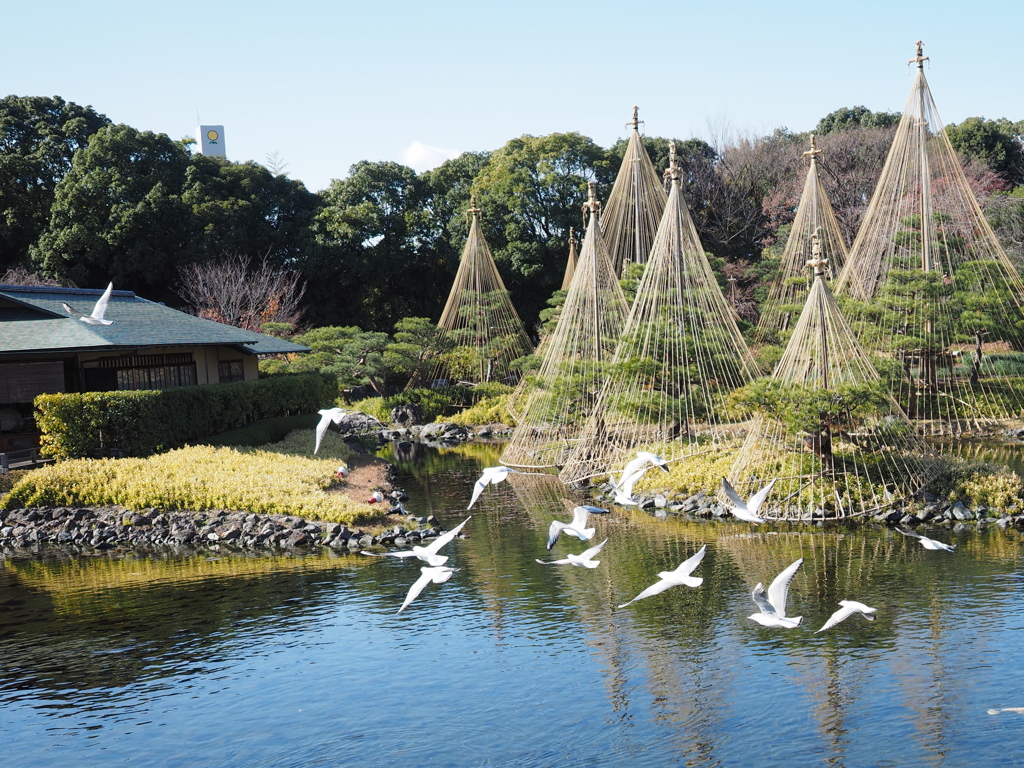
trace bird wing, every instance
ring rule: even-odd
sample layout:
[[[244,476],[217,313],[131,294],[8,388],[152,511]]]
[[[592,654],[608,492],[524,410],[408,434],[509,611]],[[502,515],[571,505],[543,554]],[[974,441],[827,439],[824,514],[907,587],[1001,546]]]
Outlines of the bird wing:
[[[549,528],[547,544],[547,549],[550,550],[558,539],[562,530],[568,526],[560,521],[555,520],[550,524]]]
[[[586,510],[590,514],[606,514],[610,511],[606,508],[601,508],[593,506],[583,505],[582,508]]]
[[[433,575],[431,567],[421,567],[421,575],[413,584],[410,588],[404,601],[397,613],[401,612],[420,594],[427,584],[433,580]]]
[[[766,593],[763,584],[759,582],[755,587],[752,593],[752,597],[753,601],[762,614],[773,616],[777,614]]]
[[[551,565],[558,564],[569,564],[572,562],[568,559],[561,559],[553,561],[544,561],[536,558],[536,562],[543,564],[547,564]]]
[[[415,556],[429,565],[433,567],[444,565],[449,558],[445,556],[430,552],[425,551],[425,548],[416,546],[412,550]]]
[[[699,551],[679,565],[672,573],[678,576],[689,576],[702,561],[706,552],[706,545],[703,545]]]
[[[832,614],[825,624],[818,630],[814,633],[820,633],[834,626],[847,618],[854,613],[856,609],[846,605],[844,606]]]
[[[756,515],[761,505],[771,491],[778,478],[775,478],[751,497],[746,506],[747,509],[751,514]]]
[[[723,489],[726,495],[733,504],[739,509],[745,511],[747,508],[747,504],[738,494],[733,487],[724,476],[722,480]]]
[[[320,420],[317,425],[316,430],[316,439],[315,443],[314,454],[317,453],[324,435],[328,429],[331,418],[329,411],[320,411],[322,415]]]
[[[96,303],[90,316],[97,321],[104,321],[107,308],[113,287],[112,282],[110,282],[104,292]]]
[[[643,475],[648,467],[642,465],[629,472],[624,471],[618,487],[619,491],[627,498],[631,498],[633,494],[633,489],[636,483]]]
[[[803,558],[799,558],[776,577],[768,588],[768,599],[774,608],[777,615],[781,618],[786,618],[786,604],[790,582],[803,563]]]
[[[470,502],[467,508],[467,510],[471,508],[478,499],[484,489],[489,482],[488,475],[485,473],[475,482]]]
[[[579,555],[577,557],[582,560],[589,560],[598,554],[607,542],[607,537],[605,540],[593,547],[587,549]]]
[[[376,553],[362,549],[361,554],[377,557],[394,557],[402,559],[409,558],[418,556],[414,550],[401,550],[393,552],[380,553]]]
[[[578,531],[584,531],[589,514],[587,507],[583,506],[578,506],[573,509],[573,519],[569,526]]]
[[[667,580],[662,579],[647,588],[631,600],[617,607],[623,608],[635,602],[660,593],[665,591],[675,585]]]
[[[438,537],[428,545],[420,548],[430,554],[435,554],[444,546],[455,538],[455,537],[472,517],[469,516],[457,526]]]
[[[924,539],[925,537],[912,531],[906,531],[898,527],[894,528],[899,532],[905,536],[912,537],[920,539]]]
[[[70,314],[77,317],[86,317],[83,313],[75,309],[66,303],[62,303],[63,308]]]
[[[877,609],[868,606],[858,601],[843,600],[840,601],[840,605],[855,611],[861,612],[868,620],[874,620]]]

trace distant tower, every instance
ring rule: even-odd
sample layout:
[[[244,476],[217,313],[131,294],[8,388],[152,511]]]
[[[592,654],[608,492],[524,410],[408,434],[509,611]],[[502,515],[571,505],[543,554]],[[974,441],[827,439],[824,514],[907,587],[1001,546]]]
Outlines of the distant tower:
[[[200,154],[207,156],[226,157],[224,134],[224,127],[221,125],[200,125],[197,129],[196,139]]]

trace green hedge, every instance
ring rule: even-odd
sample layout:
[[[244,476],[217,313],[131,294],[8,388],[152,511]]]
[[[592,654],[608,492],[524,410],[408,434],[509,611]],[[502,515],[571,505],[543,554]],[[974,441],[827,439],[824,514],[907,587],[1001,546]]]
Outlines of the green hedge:
[[[146,456],[238,428],[255,420],[312,413],[336,398],[336,384],[316,373],[272,377],[254,381],[184,387],[161,390],[47,394],[35,398],[36,420],[41,433],[41,452],[58,459],[79,458],[97,454],[119,453],[127,456]]]

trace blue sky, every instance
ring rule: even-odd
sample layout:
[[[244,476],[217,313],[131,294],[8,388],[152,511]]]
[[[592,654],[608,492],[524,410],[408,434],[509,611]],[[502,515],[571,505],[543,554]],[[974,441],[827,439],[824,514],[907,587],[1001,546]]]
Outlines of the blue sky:
[[[624,137],[634,103],[650,135],[710,138],[765,134],[780,126],[803,132],[836,108],[862,104],[873,110],[902,110],[912,83],[907,62],[920,38],[931,61],[926,71],[944,124],[971,116],[1024,118],[1024,62],[1018,52],[1024,3],[998,0],[973,4],[946,2],[771,3],[607,2],[372,2],[322,2],[310,0],[156,4],[100,0],[88,4],[39,0],[6,7],[0,66],[4,94],[53,96],[91,106],[114,121],[180,138],[195,135],[196,122],[224,125],[228,158],[264,162],[276,152],[289,176],[321,190],[360,160],[395,160],[422,170],[459,151],[495,149],[516,136],[578,130],[605,147]]]

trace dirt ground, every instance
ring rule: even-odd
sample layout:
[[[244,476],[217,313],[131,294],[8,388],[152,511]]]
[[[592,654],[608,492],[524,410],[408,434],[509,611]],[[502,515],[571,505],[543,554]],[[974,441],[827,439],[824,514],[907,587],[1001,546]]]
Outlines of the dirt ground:
[[[369,454],[354,454],[347,463],[350,470],[345,482],[339,486],[339,490],[354,501],[363,502],[368,501],[374,491],[381,491],[387,498],[393,489],[394,469],[388,462]]]

